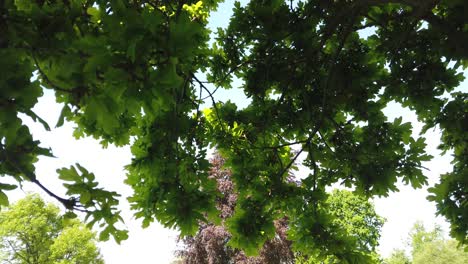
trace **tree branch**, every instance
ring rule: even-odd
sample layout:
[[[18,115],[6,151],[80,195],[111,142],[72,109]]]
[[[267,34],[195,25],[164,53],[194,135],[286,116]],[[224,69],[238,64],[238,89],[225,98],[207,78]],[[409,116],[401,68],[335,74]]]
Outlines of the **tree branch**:
[[[54,193],[47,188],[40,182],[37,179],[36,175],[30,172],[25,171],[13,161],[11,160],[7,154],[5,154],[5,158],[7,162],[15,168],[19,173],[23,174],[26,178],[26,179],[35,184],[39,187],[50,196],[54,198],[62,204],[66,209],[71,210],[75,210],[80,212],[84,212],[88,213],[89,211],[82,209],[78,208],[81,206],[77,203],[77,200],[73,197],[67,199],[59,196]]]
[[[35,51],[31,50],[31,57],[32,57],[36,67],[41,76],[48,85],[55,90],[68,93],[73,93],[73,91],[71,90],[65,89],[60,87],[52,82],[45,73],[39,65],[39,64],[34,54],[34,52]]]
[[[336,152],[330,147],[328,143],[325,139],[321,132],[320,131],[319,129],[318,132],[320,139],[321,137],[322,142],[326,145],[328,149],[334,153]]]
[[[217,118],[220,123],[223,130],[224,132],[225,130],[224,125],[222,121],[221,120],[218,109],[216,105],[216,103],[213,95],[205,85],[193,74],[192,77],[199,85],[202,88],[208,93],[210,98],[211,98],[212,104],[215,110],[215,115],[216,113]]]
[[[15,255],[22,259],[24,261],[28,263],[29,263],[28,259],[24,256],[18,252],[14,245],[12,245],[12,242],[8,239],[6,239],[6,241],[11,249],[13,250],[14,254]]]
[[[213,82],[205,82],[207,83],[218,83],[226,80],[233,72],[237,70],[244,65],[250,63],[250,61],[248,60],[245,61],[237,65],[231,69],[219,80]],[[212,95],[222,86],[218,84],[213,92],[211,92],[211,96]],[[200,100],[204,100],[210,97],[208,96],[205,97]],[[206,83],[198,80],[196,81],[200,83]]]

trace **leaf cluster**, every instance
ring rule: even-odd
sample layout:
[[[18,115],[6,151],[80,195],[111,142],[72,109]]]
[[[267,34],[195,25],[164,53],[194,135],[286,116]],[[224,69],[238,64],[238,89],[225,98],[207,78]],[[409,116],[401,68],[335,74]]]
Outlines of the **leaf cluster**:
[[[263,245],[249,244],[250,241],[235,240],[234,233],[243,232],[243,228],[253,225],[249,223],[237,224],[233,214],[238,214],[238,202],[239,192],[232,180],[233,173],[225,167],[226,161],[219,154],[215,154],[211,161],[212,167],[209,176],[217,181],[217,188],[223,195],[217,199],[217,207],[220,211],[221,223],[200,223],[200,229],[195,236],[182,239],[184,248],[176,253],[182,257],[183,263],[243,263],[247,264],[268,263],[315,263],[323,261],[327,263],[341,263],[345,261],[360,263],[378,263],[378,256],[375,251],[380,235],[380,230],[384,222],[382,218],[376,214],[373,204],[365,197],[356,195],[349,191],[341,190],[333,190],[321,205],[325,212],[321,213],[332,219],[327,226],[316,228],[315,237],[327,232],[322,230],[341,230],[341,244],[331,245],[309,244],[316,242],[309,236],[299,234],[301,230],[292,230],[290,226],[296,224],[293,218],[287,216],[275,221],[271,231],[273,236],[267,237]],[[354,252],[361,252],[364,256],[357,253],[354,260],[344,259],[338,254],[338,250],[343,250],[343,241],[346,237],[348,247],[353,247]],[[263,229],[259,231],[262,236],[271,230]],[[292,243],[291,239],[296,239],[296,244]],[[289,180],[293,180],[292,175]]]

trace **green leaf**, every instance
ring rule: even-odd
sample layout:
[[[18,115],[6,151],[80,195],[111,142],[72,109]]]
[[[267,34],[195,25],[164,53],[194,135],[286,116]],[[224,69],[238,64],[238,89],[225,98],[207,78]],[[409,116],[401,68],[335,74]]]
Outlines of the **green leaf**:
[[[15,185],[10,184],[6,184],[0,183],[0,190],[13,190],[17,188],[17,186]]]
[[[66,219],[73,219],[77,218],[77,214],[75,214],[75,213],[71,211],[68,211],[62,216]]]
[[[49,131],[51,130],[49,124],[48,126],[47,122],[37,115],[32,111],[30,110],[25,111],[25,113],[29,116],[36,122],[36,121],[40,122],[47,131]]]
[[[134,61],[135,63],[136,55],[136,49],[137,45],[141,38],[142,37],[138,37],[138,38],[133,39],[130,43],[127,49],[127,55],[133,63]]]
[[[2,191],[0,189],[0,207],[3,206],[8,206],[9,204],[8,196]]]
[[[32,10],[34,4],[30,1],[28,0],[15,0],[14,2],[19,11],[25,11],[27,12]]]
[[[95,7],[88,7],[86,11],[91,17],[91,21],[94,23],[98,23],[100,20],[100,10]]]
[[[59,118],[55,127],[57,128],[62,126],[63,125],[66,118],[71,116],[72,113],[70,107],[69,107],[66,105],[62,108]]]
[[[84,191],[80,193],[80,203],[85,205],[89,203],[91,200],[91,195],[88,191]]]
[[[81,180],[81,178],[74,167],[70,167],[70,169],[65,168],[59,169],[57,169],[57,173],[59,174],[59,179],[66,181],[76,181],[76,182]]]
[[[56,158],[53,154],[51,149],[49,148],[50,149],[42,148],[38,148],[36,153],[39,155],[45,156],[47,157]]]

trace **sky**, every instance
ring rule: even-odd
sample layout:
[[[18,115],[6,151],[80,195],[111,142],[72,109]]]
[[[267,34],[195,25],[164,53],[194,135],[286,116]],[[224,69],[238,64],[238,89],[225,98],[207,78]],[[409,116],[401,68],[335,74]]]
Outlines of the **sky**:
[[[118,245],[112,240],[105,242],[100,242],[99,246],[106,263],[117,264],[121,263],[158,264],[170,263],[174,258],[173,253],[176,248],[177,231],[165,229],[157,223],[153,223],[149,228],[142,229],[140,221],[134,219],[125,198],[132,193],[131,188],[123,183],[125,176],[124,166],[130,163],[131,159],[129,146],[118,148],[111,145],[105,150],[97,141],[91,138],[76,140],[72,135],[74,125],[70,123],[48,132],[40,125],[25,117],[24,121],[29,127],[35,139],[40,140],[43,147],[50,147],[57,158],[41,157],[36,164],[36,173],[39,180],[55,191],[64,196],[64,189],[61,182],[57,179],[56,168],[69,167],[77,162],[95,174],[100,185],[108,190],[112,190],[122,194],[120,206],[126,227],[129,231],[129,239]],[[388,198],[376,198],[374,201],[377,212],[388,220],[383,227],[379,250],[383,256],[388,256],[393,248],[400,248],[405,245],[408,232],[416,221],[420,220],[429,228],[436,224],[441,225],[446,232],[449,225],[441,218],[435,216],[435,205],[426,200],[427,193],[426,188],[415,190],[410,187],[400,185],[400,192],[391,194]],[[433,160],[424,164],[428,170],[424,172],[428,178],[430,187],[437,182],[440,174],[447,172],[451,169],[449,152],[446,156],[440,156],[437,147],[441,133],[437,130],[426,132],[427,152],[434,156]],[[53,127],[57,122],[61,107],[56,102],[52,91],[47,90],[33,110],[37,114]],[[402,108],[395,103],[387,107],[385,112],[390,121],[402,115],[404,122],[412,122],[415,136],[419,131],[422,125],[417,122],[415,114],[408,110]],[[231,14],[232,1],[226,1],[210,19],[210,27],[225,27]],[[31,184],[25,183],[22,190],[17,190],[9,192],[12,202],[23,197],[28,192],[36,192],[49,202],[57,203],[37,187]],[[221,90],[215,95],[223,101],[229,99],[244,105],[248,100],[237,90]],[[458,89],[468,92],[468,82],[464,81]],[[238,81],[234,85],[241,85]]]

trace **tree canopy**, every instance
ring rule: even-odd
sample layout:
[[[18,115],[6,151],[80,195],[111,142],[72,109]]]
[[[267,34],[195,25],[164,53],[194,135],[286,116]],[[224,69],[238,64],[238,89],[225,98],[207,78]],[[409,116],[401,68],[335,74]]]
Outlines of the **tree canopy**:
[[[227,222],[234,212],[238,195],[231,179],[232,172],[224,167],[224,159],[216,153],[211,160],[210,178],[216,179],[218,191],[223,195],[217,199],[216,205],[220,213],[221,223],[201,223],[200,228],[195,236],[182,239],[183,248],[176,253],[181,259],[182,263],[190,264],[215,263],[260,264],[264,263],[273,264],[302,263],[322,263],[319,261],[326,258],[326,263],[334,263],[339,260],[333,255],[328,255],[328,248],[310,244],[307,246],[315,248],[315,253],[306,255],[301,253],[300,248],[293,248],[291,242],[288,238],[288,216],[274,221],[275,234],[274,238],[267,240],[260,250],[258,256],[250,257],[244,251],[230,247],[231,234],[227,227]],[[374,211],[374,205],[364,197],[356,195],[349,191],[334,189],[328,196],[323,209],[328,211],[333,218],[331,225],[354,240],[354,250],[362,252],[369,255],[369,259],[374,259],[369,263],[378,263],[378,255],[375,250],[380,236],[380,230],[385,220]],[[291,182],[294,179],[291,174]]]
[[[410,251],[411,258],[407,257],[404,250],[395,250],[389,258],[384,261],[385,264],[442,264],[446,263],[461,264],[468,262],[468,252],[464,252],[463,248],[457,247],[456,242],[452,239],[445,239],[440,228],[436,226],[433,230],[426,230],[421,222],[416,222],[413,228],[409,235],[410,245]]]
[[[468,67],[468,26],[466,22],[468,2],[463,0],[351,0],[321,1],[253,0],[235,4],[228,28],[211,33],[207,25],[208,18],[220,1],[166,0],[3,0],[0,7],[0,176],[34,183],[61,202],[67,209],[85,211],[90,222],[102,224],[100,239],[108,239],[111,234],[119,242],[127,237],[126,231],[118,229],[117,193],[100,188],[93,174],[78,164],[57,170],[58,177],[65,181],[68,197],[59,197],[36,177],[34,164],[40,156],[53,156],[52,151],[35,139],[19,117],[24,114],[50,128],[32,109],[45,89],[52,89],[63,107],[56,127],[67,121],[76,123],[74,134],[77,138],[91,136],[100,140],[102,144],[131,145],[133,159],[127,167],[126,183],[133,188],[134,194],[128,198],[137,218],[142,218],[144,227],[156,220],[168,227],[178,227],[183,235],[196,233],[199,221],[215,221],[218,215],[214,201],[219,196],[214,180],[208,177],[207,149],[216,147],[227,160],[238,193],[237,204],[229,224],[235,247],[251,250],[260,248],[263,243],[274,236],[273,221],[288,215],[292,243],[305,250],[310,240],[349,262],[353,258],[352,247],[330,224],[332,216],[321,208],[326,199],[325,187],[338,183],[354,188],[356,193],[372,196],[385,196],[395,190],[398,179],[418,189],[427,183],[421,163],[432,159],[425,151],[424,137],[412,135],[412,127],[400,118],[388,120],[382,111],[389,102],[397,102],[415,112],[424,126],[422,133],[433,128],[441,129],[441,152],[453,151],[453,170],[441,176],[439,183],[431,189],[430,199],[437,204],[438,213],[446,217],[451,225],[451,235],[466,243],[468,235],[467,182],[468,136],[467,92],[455,89],[464,78],[459,69]],[[216,91],[230,88],[239,90],[251,100],[244,109],[231,102],[220,102]],[[303,163],[311,171],[298,186],[285,180],[301,153],[306,156]],[[6,191],[16,186],[0,183],[0,205],[7,205]],[[241,80],[241,86],[232,88],[235,77]],[[210,108],[203,110],[201,104],[212,103]],[[364,29],[369,33],[367,37],[360,35]]]
[[[29,195],[12,205],[8,210],[0,212],[0,260],[2,263],[19,264],[103,264],[104,262],[96,245],[95,234],[76,219],[70,220],[59,215],[59,208],[51,204],[47,204],[37,195]]]

